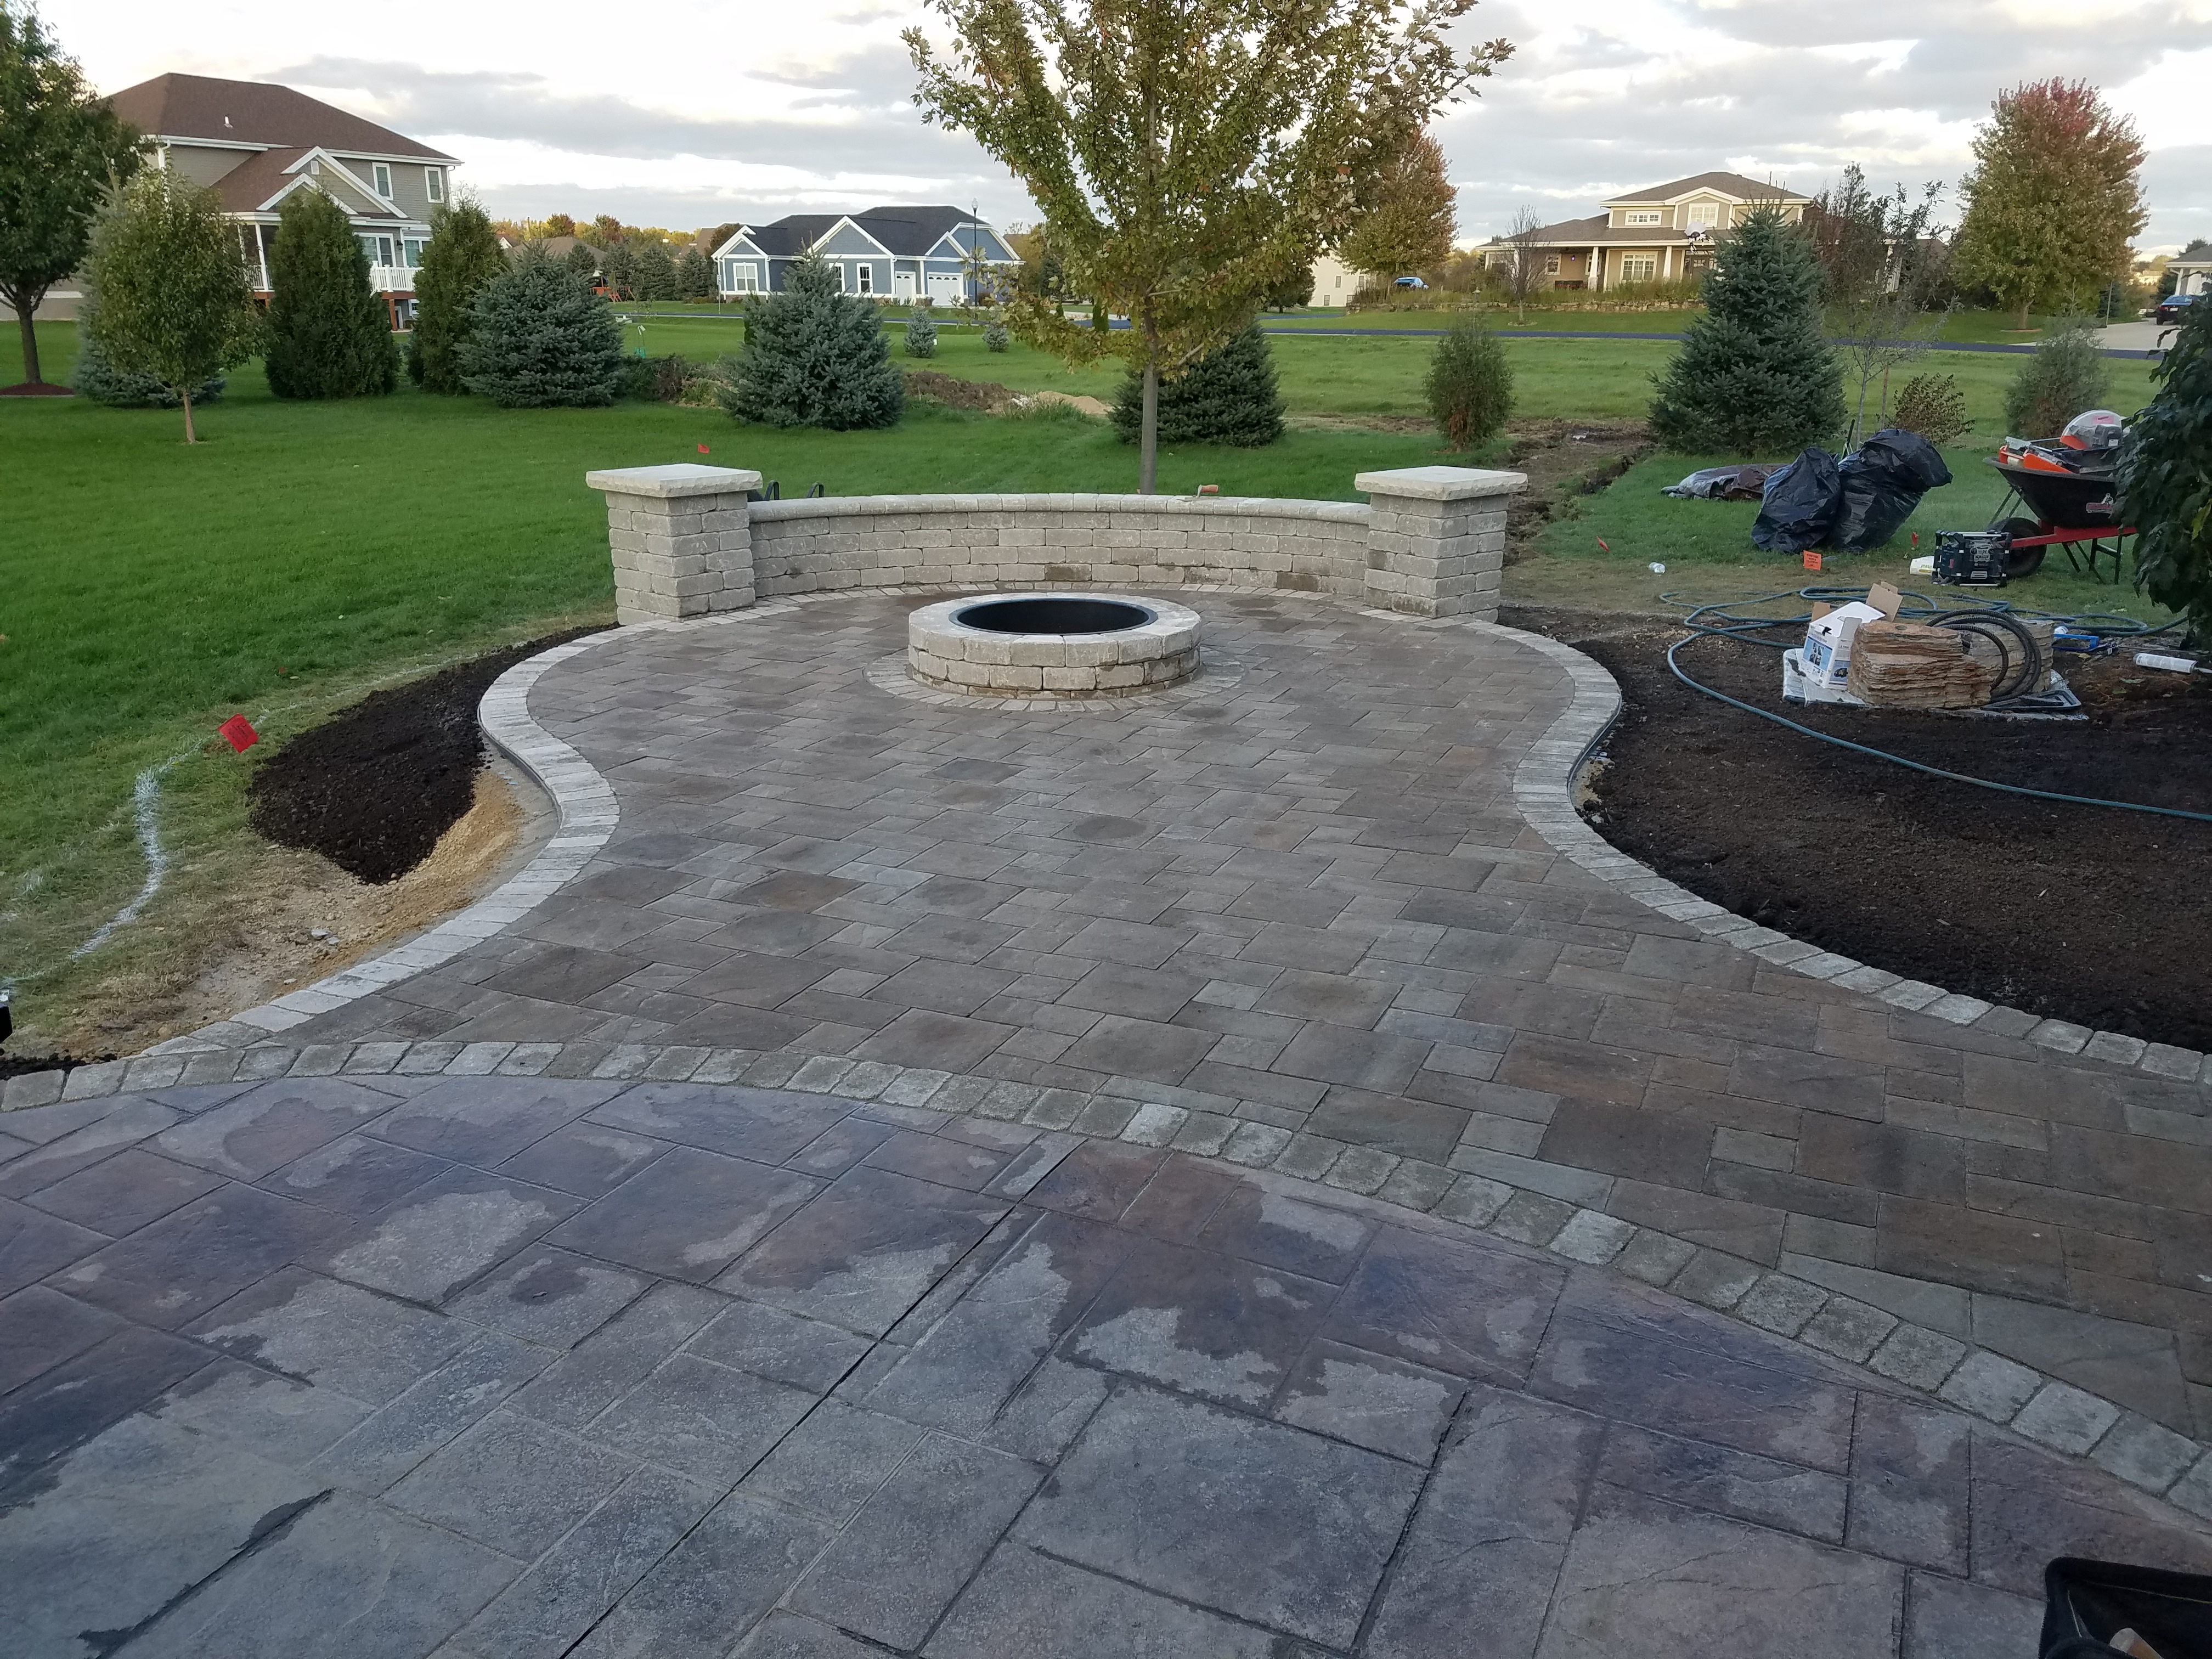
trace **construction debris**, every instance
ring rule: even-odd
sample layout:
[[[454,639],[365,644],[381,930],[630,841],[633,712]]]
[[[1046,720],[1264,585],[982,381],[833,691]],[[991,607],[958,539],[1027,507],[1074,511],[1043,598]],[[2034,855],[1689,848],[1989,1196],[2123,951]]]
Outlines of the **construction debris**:
[[[1846,688],[1859,701],[1875,707],[1936,708],[1975,708],[1990,702],[1996,672],[1971,654],[1964,635],[1952,629],[1886,620],[1865,623],[1858,629],[1850,654]]]

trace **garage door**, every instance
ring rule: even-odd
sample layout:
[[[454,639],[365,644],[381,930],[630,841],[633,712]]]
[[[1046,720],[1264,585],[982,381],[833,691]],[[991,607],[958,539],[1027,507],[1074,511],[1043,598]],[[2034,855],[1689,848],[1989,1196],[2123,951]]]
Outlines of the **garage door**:
[[[958,304],[963,296],[964,284],[962,277],[957,275],[946,276],[931,275],[928,279],[928,294],[933,302]]]

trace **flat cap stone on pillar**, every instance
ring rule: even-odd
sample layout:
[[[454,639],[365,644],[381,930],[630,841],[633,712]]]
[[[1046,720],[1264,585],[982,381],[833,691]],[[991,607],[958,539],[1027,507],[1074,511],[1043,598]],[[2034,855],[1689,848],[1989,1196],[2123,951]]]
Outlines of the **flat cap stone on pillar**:
[[[1358,474],[1354,487],[1371,498],[1364,598],[1376,607],[1427,617],[1464,615],[1494,620],[1498,609],[1507,513],[1511,497],[1526,486],[1525,473],[1434,465]]]
[[[750,606],[755,592],[748,494],[762,484],[758,471],[683,464],[590,471],[585,482],[605,495],[619,624],[704,615]]]

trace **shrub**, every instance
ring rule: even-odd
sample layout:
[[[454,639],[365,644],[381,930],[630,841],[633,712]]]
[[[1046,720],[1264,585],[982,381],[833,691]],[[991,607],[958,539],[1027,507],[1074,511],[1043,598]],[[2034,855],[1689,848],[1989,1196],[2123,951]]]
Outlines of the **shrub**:
[[[457,356],[466,389],[506,407],[602,406],[614,402],[626,383],[620,331],[609,307],[578,275],[554,260],[529,258],[485,286],[471,307],[471,329]]]
[[[987,320],[982,329],[982,341],[987,351],[994,354],[1008,351],[1011,342],[1011,334],[1002,313],[994,311]]]
[[[371,286],[368,258],[343,208],[313,186],[296,191],[284,202],[269,257],[273,294],[269,310],[265,368],[271,392],[282,398],[318,399],[389,394],[396,385],[396,356],[387,303]]]
[[[1282,436],[1284,408],[1267,340],[1256,321],[1171,380],[1163,380],[1158,392],[1158,438],[1163,443],[1205,442],[1257,448]],[[1125,377],[1110,417],[1121,442],[1137,442],[1142,420],[1142,379],[1134,370]]]
[[[479,204],[465,199],[433,211],[433,234],[415,276],[416,313],[406,353],[410,377],[429,391],[449,395],[465,392],[455,353],[470,328],[470,307],[484,287],[507,270],[508,261],[488,216]]]
[[[906,397],[899,372],[890,362],[876,302],[841,293],[836,269],[812,255],[793,264],[783,291],[769,296],[748,313],[744,347],[721,384],[719,399],[733,417],[781,427],[810,426],[837,430],[890,427],[898,422]]]
[[[918,310],[906,325],[904,332],[904,350],[908,356],[926,359],[934,356],[937,347],[937,329],[934,322],[927,311]]]
[[[1437,344],[1424,383],[1431,417],[1452,449],[1464,452],[1485,442],[1500,429],[1511,411],[1513,372],[1499,342],[1471,313],[1462,313]]]
[[[1704,291],[1707,311],[1690,323],[1670,368],[1658,379],[1650,420],[1662,443],[1680,453],[1751,457],[1792,453],[1832,434],[1844,421],[1840,368],[1823,335],[1820,270],[1808,240],[1771,208],[1755,210],[1721,243]]]
[[[99,341],[89,304],[79,306],[80,346],[70,385],[78,393],[95,402],[115,408],[180,408],[183,398],[151,374],[120,370],[112,365]],[[191,401],[197,405],[217,401],[226,386],[226,377],[217,374],[191,390]]]
[[[2130,426],[2119,477],[2124,521],[2137,526],[2136,580],[2159,604],[2188,615],[2198,641],[2212,636],[2212,301],[2191,304],[2166,358],[2154,372],[2160,384],[2157,395]]]
[[[1921,374],[1907,380],[1898,393],[1891,425],[1915,432],[1937,447],[1950,445],[1966,435],[1971,427],[1963,397],[1953,375]]]
[[[638,399],[672,404],[683,401],[686,387],[702,374],[700,369],[678,354],[665,357],[629,357],[623,360],[625,396]]]
[[[2098,343],[2097,325],[2089,319],[2077,314],[2058,319],[2021,366],[2006,391],[2004,410],[2008,434],[2033,439],[2055,438],[2075,416],[2103,404],[2109,393],[2110,375]]]

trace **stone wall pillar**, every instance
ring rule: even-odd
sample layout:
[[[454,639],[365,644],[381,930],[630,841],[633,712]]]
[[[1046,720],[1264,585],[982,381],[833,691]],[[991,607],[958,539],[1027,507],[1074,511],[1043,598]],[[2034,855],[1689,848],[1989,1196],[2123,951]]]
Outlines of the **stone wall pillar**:
[[[747,493],[762,484],[758,471],[679,464],[588,472],[586,483],[606,495],[610,544],[617,589],[617,618],[619,624],[706,615],[750,606],[756,599]]]
[[[1425,617],[1467,616],[1493,621],[1498,612],[1507,511],[1511,497],[1527,484],[1520,472],[1434,466],[1359,474],[1354,487],[1371,498],[1364,597],[1370,606]]]

